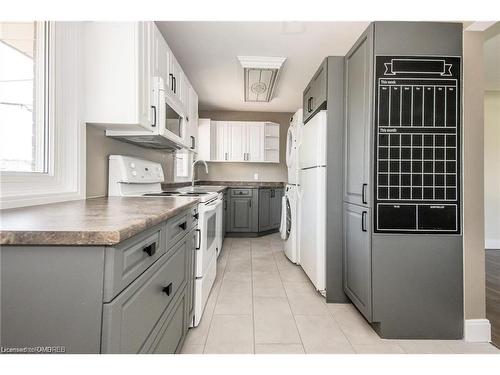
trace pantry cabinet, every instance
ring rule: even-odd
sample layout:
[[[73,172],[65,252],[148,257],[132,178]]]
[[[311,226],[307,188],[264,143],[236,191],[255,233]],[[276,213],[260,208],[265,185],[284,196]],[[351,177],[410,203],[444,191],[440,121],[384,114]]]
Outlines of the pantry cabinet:
[[[205,150],[204,155],[210,154],[210,161],[247,162],[268,162],[279,163],[279,124],[267,122],[222,121],[211,121],[210,125],[211,129],[206,133],[211,135],[208,139],[204,139],[202,148]]]

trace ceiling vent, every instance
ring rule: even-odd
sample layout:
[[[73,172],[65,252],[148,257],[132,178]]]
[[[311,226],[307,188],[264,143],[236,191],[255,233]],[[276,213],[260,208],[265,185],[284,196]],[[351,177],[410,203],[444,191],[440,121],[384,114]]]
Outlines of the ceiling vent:
[[[280,57],[239,56],[237,57],[244,69],[244,98],[245,102],[270,102],[272,99],[279,72],[286,58]]]

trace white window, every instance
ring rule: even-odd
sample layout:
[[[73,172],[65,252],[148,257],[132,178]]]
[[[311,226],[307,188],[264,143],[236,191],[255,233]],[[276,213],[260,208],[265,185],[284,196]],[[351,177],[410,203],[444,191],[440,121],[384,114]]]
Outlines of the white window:
[[[81,72],[80,65],[80,23],[26,22],[0,22],[0,208],[6,208],[84,198],[84,165],[85,135],[80,113]]]
[[[0,170],[16,172],[47,172],[47,142],[48,124],[48,83],[49,51],[50,47],[48,37],[50,35],[49,24],[42,22],[0,22],[0,117],[2,124],[0,131]]]
[[[193,153],[189,151],[185,150],[179,150],[174,153],[174,182],[183,182],[191,180],[191,165],[193,161]]]

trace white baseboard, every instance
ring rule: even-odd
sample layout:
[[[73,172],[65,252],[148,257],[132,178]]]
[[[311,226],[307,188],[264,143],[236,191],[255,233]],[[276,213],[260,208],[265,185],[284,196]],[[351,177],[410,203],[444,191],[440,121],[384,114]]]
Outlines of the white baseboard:
[[[490,239],[485,239],[485,249],[500,249],[500,240]]]
[[[465,320],[464,329],[464,340],[467,342],[491,342],[491,325],[488,319],[469,319]]]

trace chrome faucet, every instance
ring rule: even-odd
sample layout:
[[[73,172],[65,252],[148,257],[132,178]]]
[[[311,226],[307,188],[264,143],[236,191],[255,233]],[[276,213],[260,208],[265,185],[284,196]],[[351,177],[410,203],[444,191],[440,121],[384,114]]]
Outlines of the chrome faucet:
[[[207,163],[203,160],[199,159],[201,160],[197,160],[192,163],[192,168],[191,172],[192,176],[192,188],[194,188],[195,180],[194,169],[196,164],[199,162],[203,163],[205,166],[205,170],[208,175],[208,167]]]

